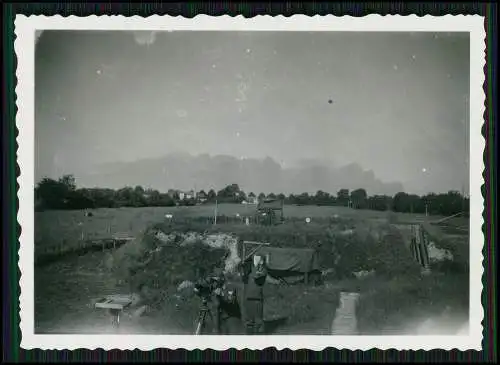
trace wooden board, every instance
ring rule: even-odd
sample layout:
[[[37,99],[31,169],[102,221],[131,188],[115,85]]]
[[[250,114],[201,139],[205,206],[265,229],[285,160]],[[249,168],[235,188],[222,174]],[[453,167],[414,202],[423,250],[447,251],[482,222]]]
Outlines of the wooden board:
[[[114,234],[113,233],[112,240],[119,241],[129,241],[134,240],[134,237],[130,236],[130,234],[126,233],[119,232]]]
[[[95,308],[106,309],[111,309],[122,310],[127,307],[131,305],[133,300],[132,296],[128,295],[109,295],[99,300],[94,304]]]

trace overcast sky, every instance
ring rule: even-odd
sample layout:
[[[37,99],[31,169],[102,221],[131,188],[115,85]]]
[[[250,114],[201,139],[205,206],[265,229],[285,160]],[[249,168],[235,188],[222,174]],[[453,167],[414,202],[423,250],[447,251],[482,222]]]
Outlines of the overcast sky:
[[[38,37],[36,53],[35,107],[36,111],[36,179],[46,176],[57,177],[64,173],[79,173],[96,164],[160,156],[177,151],[263,158],[269,156],[288,167],[305,158],[327,160],[339,165],[355,162],[372,171],[383,181],[399,181],[410,191],[421,192],[423,186],[434,191],[461,190],[468,179],[466,160],[466,101],[469,91],[469,34],[446,33],[276,32],[135,32],[46,31]]]

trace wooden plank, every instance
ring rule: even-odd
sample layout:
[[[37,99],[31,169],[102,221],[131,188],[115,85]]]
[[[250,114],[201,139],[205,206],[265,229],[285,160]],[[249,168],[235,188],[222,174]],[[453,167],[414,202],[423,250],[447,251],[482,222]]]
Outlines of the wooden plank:
[[[112,235],[112,239],[119,240],[133,240],[134,238],[131,234],[127,233],[116,233]]]
[[[245,262],[246,261],[256,253],[258,252],[256,251],[259,251],[262,246],[260,245],[259,245],[248,254],[245,256],[243,261]]]
[[[421,231],[422,238],[422,242],[423,258],[424,262],[423,263],[425,268],[428,268],[430,264],[430,260],[428,252],[428,247],[429,241],[427,236],[424,230]]]
[[[108,309],[113,309],[122,310],[127,307],[131,305],[132,301],[132,297],[129,295],[110,295],[97,301],[94,305],[95,308]]]
[[[266,242],[248,241],[242,241],[246,244],[252,244],[261,245],[265,245],[267,246],[271,244]]]
[[[462,211],[451,216],[446,217],[430,223],[433,224],[440,224],[445,222],[451,219],[456,217],[464,215]]]
[[[123,310],[124,308],[125,307],[121,304],[111,303],[96,303],[95,306],[95,308],[106,309],[110,309]]]
[[[446,239],[448,235],[444,233],[440,227],[436,225],[432,225],[428,223],[423,223],[421,226],[425,233],[429,238],[430,240],[434,241],[439,244],[441,241]]]

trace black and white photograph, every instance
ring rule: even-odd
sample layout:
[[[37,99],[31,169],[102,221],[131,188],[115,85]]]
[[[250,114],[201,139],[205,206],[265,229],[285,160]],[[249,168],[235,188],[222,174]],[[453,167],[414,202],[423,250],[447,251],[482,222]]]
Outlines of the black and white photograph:
[[[30,229],[22,231],[20,268],[31,274],[21,279],[23,322],[33,345],[43,336],[46,346],[74,341],[75,348],[86,346],[76,338],[108,338],[134,349],[134,335],[171,336],[197,347],[204,343],[248,347],[278,346],[304,348],[316,338],[319,344],[351,343],[344,347],[387,343],[387,347],[435,348],[438,337],[451,347],[481,342],[481,300],[482,198],[480,190],[484,141],[480,134],[484,96],[482,89],[484,53],[481,19],[445,24],[413,18],[414,28],[390,26],[390,17],[380,17],[377,28],[361,29],[289,28],[251,27],[252,19],[224,19],[249,25],[232,28],[157,26],[119,29],[115,18],[111,28],[71,26],[71,19],[57,19],[66,26],[29,27],[30,50],[25,57],[30,79],[20,80],[18,94],[25,87],[32,114],[16,123],[32,123],[30,133],[20,127],[19,139],[26,138],[29,167],[23,186]]]

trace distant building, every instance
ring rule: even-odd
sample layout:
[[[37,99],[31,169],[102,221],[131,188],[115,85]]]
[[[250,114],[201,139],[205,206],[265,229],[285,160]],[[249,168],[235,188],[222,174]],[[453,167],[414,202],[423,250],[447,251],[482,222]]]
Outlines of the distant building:
[[[208,199],[208,195],[203,191],[201,191],[197,193],[197,199],[198,201],[203,203],[204,202]]]
[[[246,200],[248,204],[258,204],[258,199],[254,193],[252,192],[250,193],[249,193],[247,198]]]
[[[188,191],[184,191],[172,189],[168,189],[167,195],[171,198],[175,200],[176,199],[183,200],[187,200],[196,198],[196,193],[192,190]]]
[[[179,194],[179,190],[169,189],[167,193],[167,194],[171,199],[175,199]]]
[[[195,199],[196,197],[196,193],[192,190],[190,191],[178,191],[178,195],[180,200],[186,200]]]
[[[258,204],[258,198],[254,196],[249,196],[247,200],[247,203],[250,204]]]

